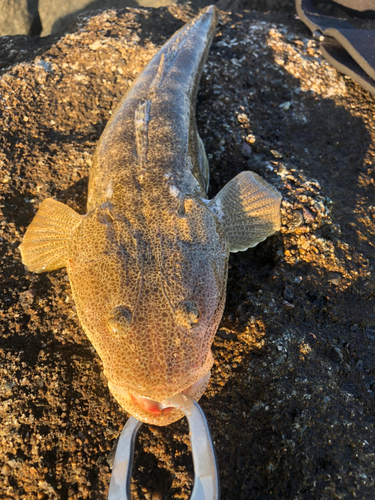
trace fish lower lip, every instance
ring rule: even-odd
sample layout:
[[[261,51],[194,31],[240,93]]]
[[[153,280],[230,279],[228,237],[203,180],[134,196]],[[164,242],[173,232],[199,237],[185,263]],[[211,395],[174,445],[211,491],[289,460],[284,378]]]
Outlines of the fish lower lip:
[[[156,401],[154,401],[146,397],[139,396],[131,394],[130,395],[130,396],[134,403],[135,403],[143,409],[149,413],[156,415],[157,414],[161,414],[170,413],[173,409],[172,407],[164,408],[162,408],[160,403]]]
[[[114,386],[109,382],[110,389],[120,393],[145,411],[151,414],[156,415],[167,414],[173,411],[174,407],[168,407],[166,408],[162,407],[161,402],[155,401],[143,396],[139,396],[128,391],[124,389]],[[182,391],[181,392],[192,397],[196,394],[203,385],[206,386],[210,377],[210,371],[203,376],[203,377],[193,384]]]

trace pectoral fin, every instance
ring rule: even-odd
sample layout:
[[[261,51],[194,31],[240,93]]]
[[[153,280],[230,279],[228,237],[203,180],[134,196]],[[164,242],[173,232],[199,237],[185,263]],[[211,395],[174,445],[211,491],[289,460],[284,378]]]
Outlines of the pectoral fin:
[[[280,229],[280,206],[282,197],[279,192],[255,173],[246,171],[241,173],[224,186],[214,199],[209,202],[208,206],[221,221],[229,244],[229,248],[231,252],[243,251],[256,245]]]
[[[34,218],[28,228],[23,239],[20,249],[22,257],[22,261],[29,271],[40,273],[58,269],[66,266],[68,255],[69,244],[73,231],[79,224],[83,217],[69,207],[49,197],[42,202]]]

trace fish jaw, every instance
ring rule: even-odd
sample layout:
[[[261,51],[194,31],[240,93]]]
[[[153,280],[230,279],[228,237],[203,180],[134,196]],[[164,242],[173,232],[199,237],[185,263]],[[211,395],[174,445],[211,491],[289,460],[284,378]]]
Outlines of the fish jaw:
[[[179,410],[171,407],[163,408],[160,401],[152,400],[146,397],[137,395],[137,394],[108,382],[108,386],[112,394],[122,408],[136,418],[145,423],[154,425],[163,426],[168,425],[182,418],[185,415]],[[196,382],[185,389],[181,393],[188,395],[198,401],[206,389],[212,372],[208,371],[205,375]]]

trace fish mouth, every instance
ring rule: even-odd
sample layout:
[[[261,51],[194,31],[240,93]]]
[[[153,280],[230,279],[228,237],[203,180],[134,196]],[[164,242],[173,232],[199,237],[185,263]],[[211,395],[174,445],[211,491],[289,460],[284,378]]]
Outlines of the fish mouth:
[[[108,384],[110,390],[117,400],[119,396],[138,408],[147,414],[151,417],[166,416],[176,410],[172,407],[164,407],[161,402],[153,400],[144,396],[140,396],[129,391],[121,387],[116,386],[109,381]],[[180,393],[188,395],[197,400],[201,397],[207,386],[211,375],[211,371],[208,371],[203,377],[180,392]]]

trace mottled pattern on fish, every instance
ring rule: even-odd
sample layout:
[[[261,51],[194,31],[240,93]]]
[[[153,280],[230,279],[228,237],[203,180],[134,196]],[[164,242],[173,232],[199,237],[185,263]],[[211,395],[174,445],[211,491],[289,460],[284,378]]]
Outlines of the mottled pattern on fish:
[[[102,359],[111,391],[124,409],[141,420],[160,425],[167,424],[183,416],[178,410],[160,410],[159,401],[183,391],[198,399],[205,390],[213,362],[211,345],[224,309],[229,251],[245,250],[263,240],[280,227],[280,195],[256,174],[244,172],[234,179],[211,201],[205,200],[208,183],[208,165],[203,144],[196,130],[195,104],[199,80],[210,47],[218,17],[218,10],[212,5],[180,30],[163,46],[136,80],[106,127],[99,142],[90,173],[87,214],[82,216],[52,198],[44,201],[25,235],[21,248],[23,261],[30,271],[41,272],[66,266],[70,280],[79,317],[86,333]]]
[[[129,211],[133,211],[134,203],[141,206],[144,198],[149,201],[153,209],[162,203],[165,207],[178,202],[178,193],[204,195],[208,180],[203,178],[208,175],[208,171],[203,174],[198,153],[201,144],[196,129],[195,104],[199,80],[215,29],[218,12],[213,8],[196,18],[189,24],[176,33],[155,56],[135,82],[116,112],[109,122],[99,142],[90,176],[88,203],[87,207],[88,211],[110,199],[120,204]],[[124,190],[126,194],[126,208]]]

